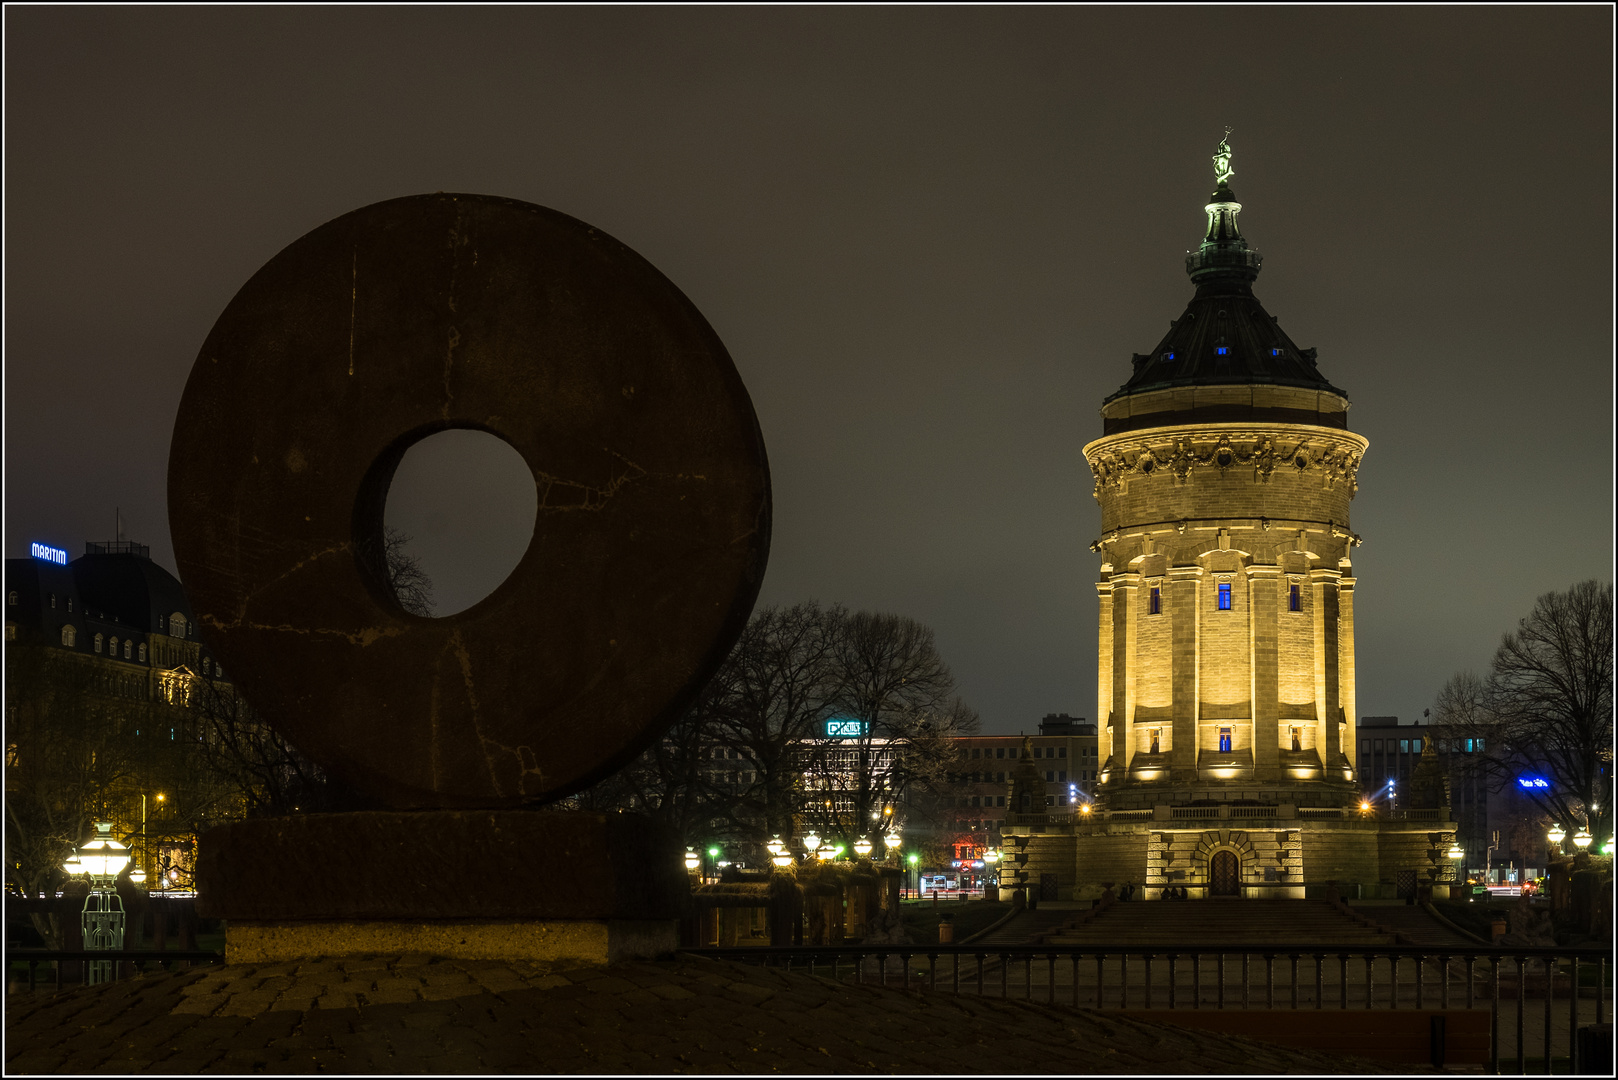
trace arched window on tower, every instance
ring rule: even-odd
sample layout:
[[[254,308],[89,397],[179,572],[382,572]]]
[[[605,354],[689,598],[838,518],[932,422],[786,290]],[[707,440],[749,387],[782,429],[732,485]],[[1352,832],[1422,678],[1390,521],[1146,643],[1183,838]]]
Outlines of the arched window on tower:
[[[93,640],[93,651],[99,654],[103,651],[104,639],[103,634],[97,633]]]
[[[108,644],[108,656],[115,659],[118,651],[119,639],[115,637],[110,637]]]
[[[71,648],[76,646],[76,627],[71,624],[64,624],[61,629],[61,642],[63,646]]]
[[[172,613],[169,619],[169,631],[171,636],[182,639],[186,637],[187,627],[187,621],[181,613]]]

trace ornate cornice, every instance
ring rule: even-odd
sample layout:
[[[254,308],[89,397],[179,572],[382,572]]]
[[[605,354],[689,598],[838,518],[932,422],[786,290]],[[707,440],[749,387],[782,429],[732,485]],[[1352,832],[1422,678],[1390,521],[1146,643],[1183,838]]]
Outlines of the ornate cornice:
[[[1302,425],[1215,424],[1189,429],[1182,427],[1121,433],[1089,443],[1083,452],[1095,478],[1094,496],[1099,499],[1107,488],[1123,491],[1130,480],[1162,471],[1173,476],[1177,484],[1189,483],[1198,470],[1251,468],[1256,482],[1268,483],[1277,470],[1293,469],[1302,474],[1319,475],[1326,490],[1346,483],[1351,499],[1357,491],[1357,470],[1369,441],[1349,431]]]

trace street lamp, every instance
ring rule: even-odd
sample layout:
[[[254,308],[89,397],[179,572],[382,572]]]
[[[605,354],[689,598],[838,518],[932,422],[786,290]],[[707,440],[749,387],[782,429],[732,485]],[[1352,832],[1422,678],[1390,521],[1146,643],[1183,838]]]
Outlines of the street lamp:
[[[777,833],[766,846],[772,857],[777,856],[781,856],[785,850],[785,845]]]
[[[1572,838],[1575,846],[1580,852],[1584,851],[1591,845],[1593,838],[1587,828],[1581,828]]]
[[[694,874],[698,869],[700,865],[700,857],[693,848],[688,848],[684,858],[684,864],[687,871]]]
[[[820,837],[812,831],[804,837],[803,842],[807,852],[812,856],[817,853],[821,845]]]
[[[870,854],[873,846],[870,840],[863,836],[855,842],[853,846],[856,853],[861,859],[867,858]]]
[[[897,854],[898,850],[902,843],[902,839],[898,832],[892,831],[885,833],[883,840],[889,856],[893,856]]]
[[[816,858],[821,861],[829,861],[835,858],[837,852],[837,848],[828,842],[818,849],[815,853]]]
[[[88,951],[121,951],[124,945],[125,917],[122,901],[113,885],[130,861],[129,849],[111,836],[113,823],[99,822],[95,824],[96,835],[79,848],[64,864],[64,870],[76,876],[81,873],[87,877],[91,887],[81,915],[84,949]],[[88,962],[88,983],[97,984],[112,981],[112,961]]]

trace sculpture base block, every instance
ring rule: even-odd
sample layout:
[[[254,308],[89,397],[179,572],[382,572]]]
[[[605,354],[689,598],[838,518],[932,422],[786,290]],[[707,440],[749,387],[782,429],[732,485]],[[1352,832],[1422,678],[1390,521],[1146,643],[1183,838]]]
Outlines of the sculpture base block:
[[[678,923],[690,910],[690,891],[680,843],[654,822],[638,815],[533,810],[385,812],[310,815],[238,822],[209,831],[200,839],[197,878],[199,915],[226,920],[227,963],[269,963],[325,956],[422,953],[453,958],[603,963],[668,954],[678,948]]]
[[[423,921],[377,920],[353,922],[281,922],[233,921],[227,926],[225,952],[227,964],[257,964],[365,954],[403,955],[415,953],[469,960],[506,960],[600,964],[668,955],[680,946],[677,920]]]

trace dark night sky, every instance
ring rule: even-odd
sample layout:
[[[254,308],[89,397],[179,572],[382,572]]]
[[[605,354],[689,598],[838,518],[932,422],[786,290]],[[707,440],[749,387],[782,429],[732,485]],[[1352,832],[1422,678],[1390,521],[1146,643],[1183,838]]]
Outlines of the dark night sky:
[[[1094,717],[1097,511],[1081,446],[1100,435],[1099,407],[1190,298],[1182,255],[1200,239],[1214,144],[1230,124],[1244,232],[1266,259],[1257,294],[1354,402],[1349,425],[1371,440],[1355,505],[1360,713],[1416,716],[1456,668],[1485,666],[1495,642],[1542,592],[1613,572],[1612,10],[1587,8],[683,9],[6,9],[5,554],[111,538],[114,513],[172,569],[165,503],[166,456],[180,393],[203,337],[235,290],[279,248],[341,212],[394,196],[439,190],[496,193],[557,208],[610,232],[651,260],[695,301],[727,344],[752,394],[771,456],[777,516],[763,603],[815,598],[907,614],[930,624],[988,732],[1030,730],[1050,710]],[[454,593],[454,564],[436,566],[442,592]]]

